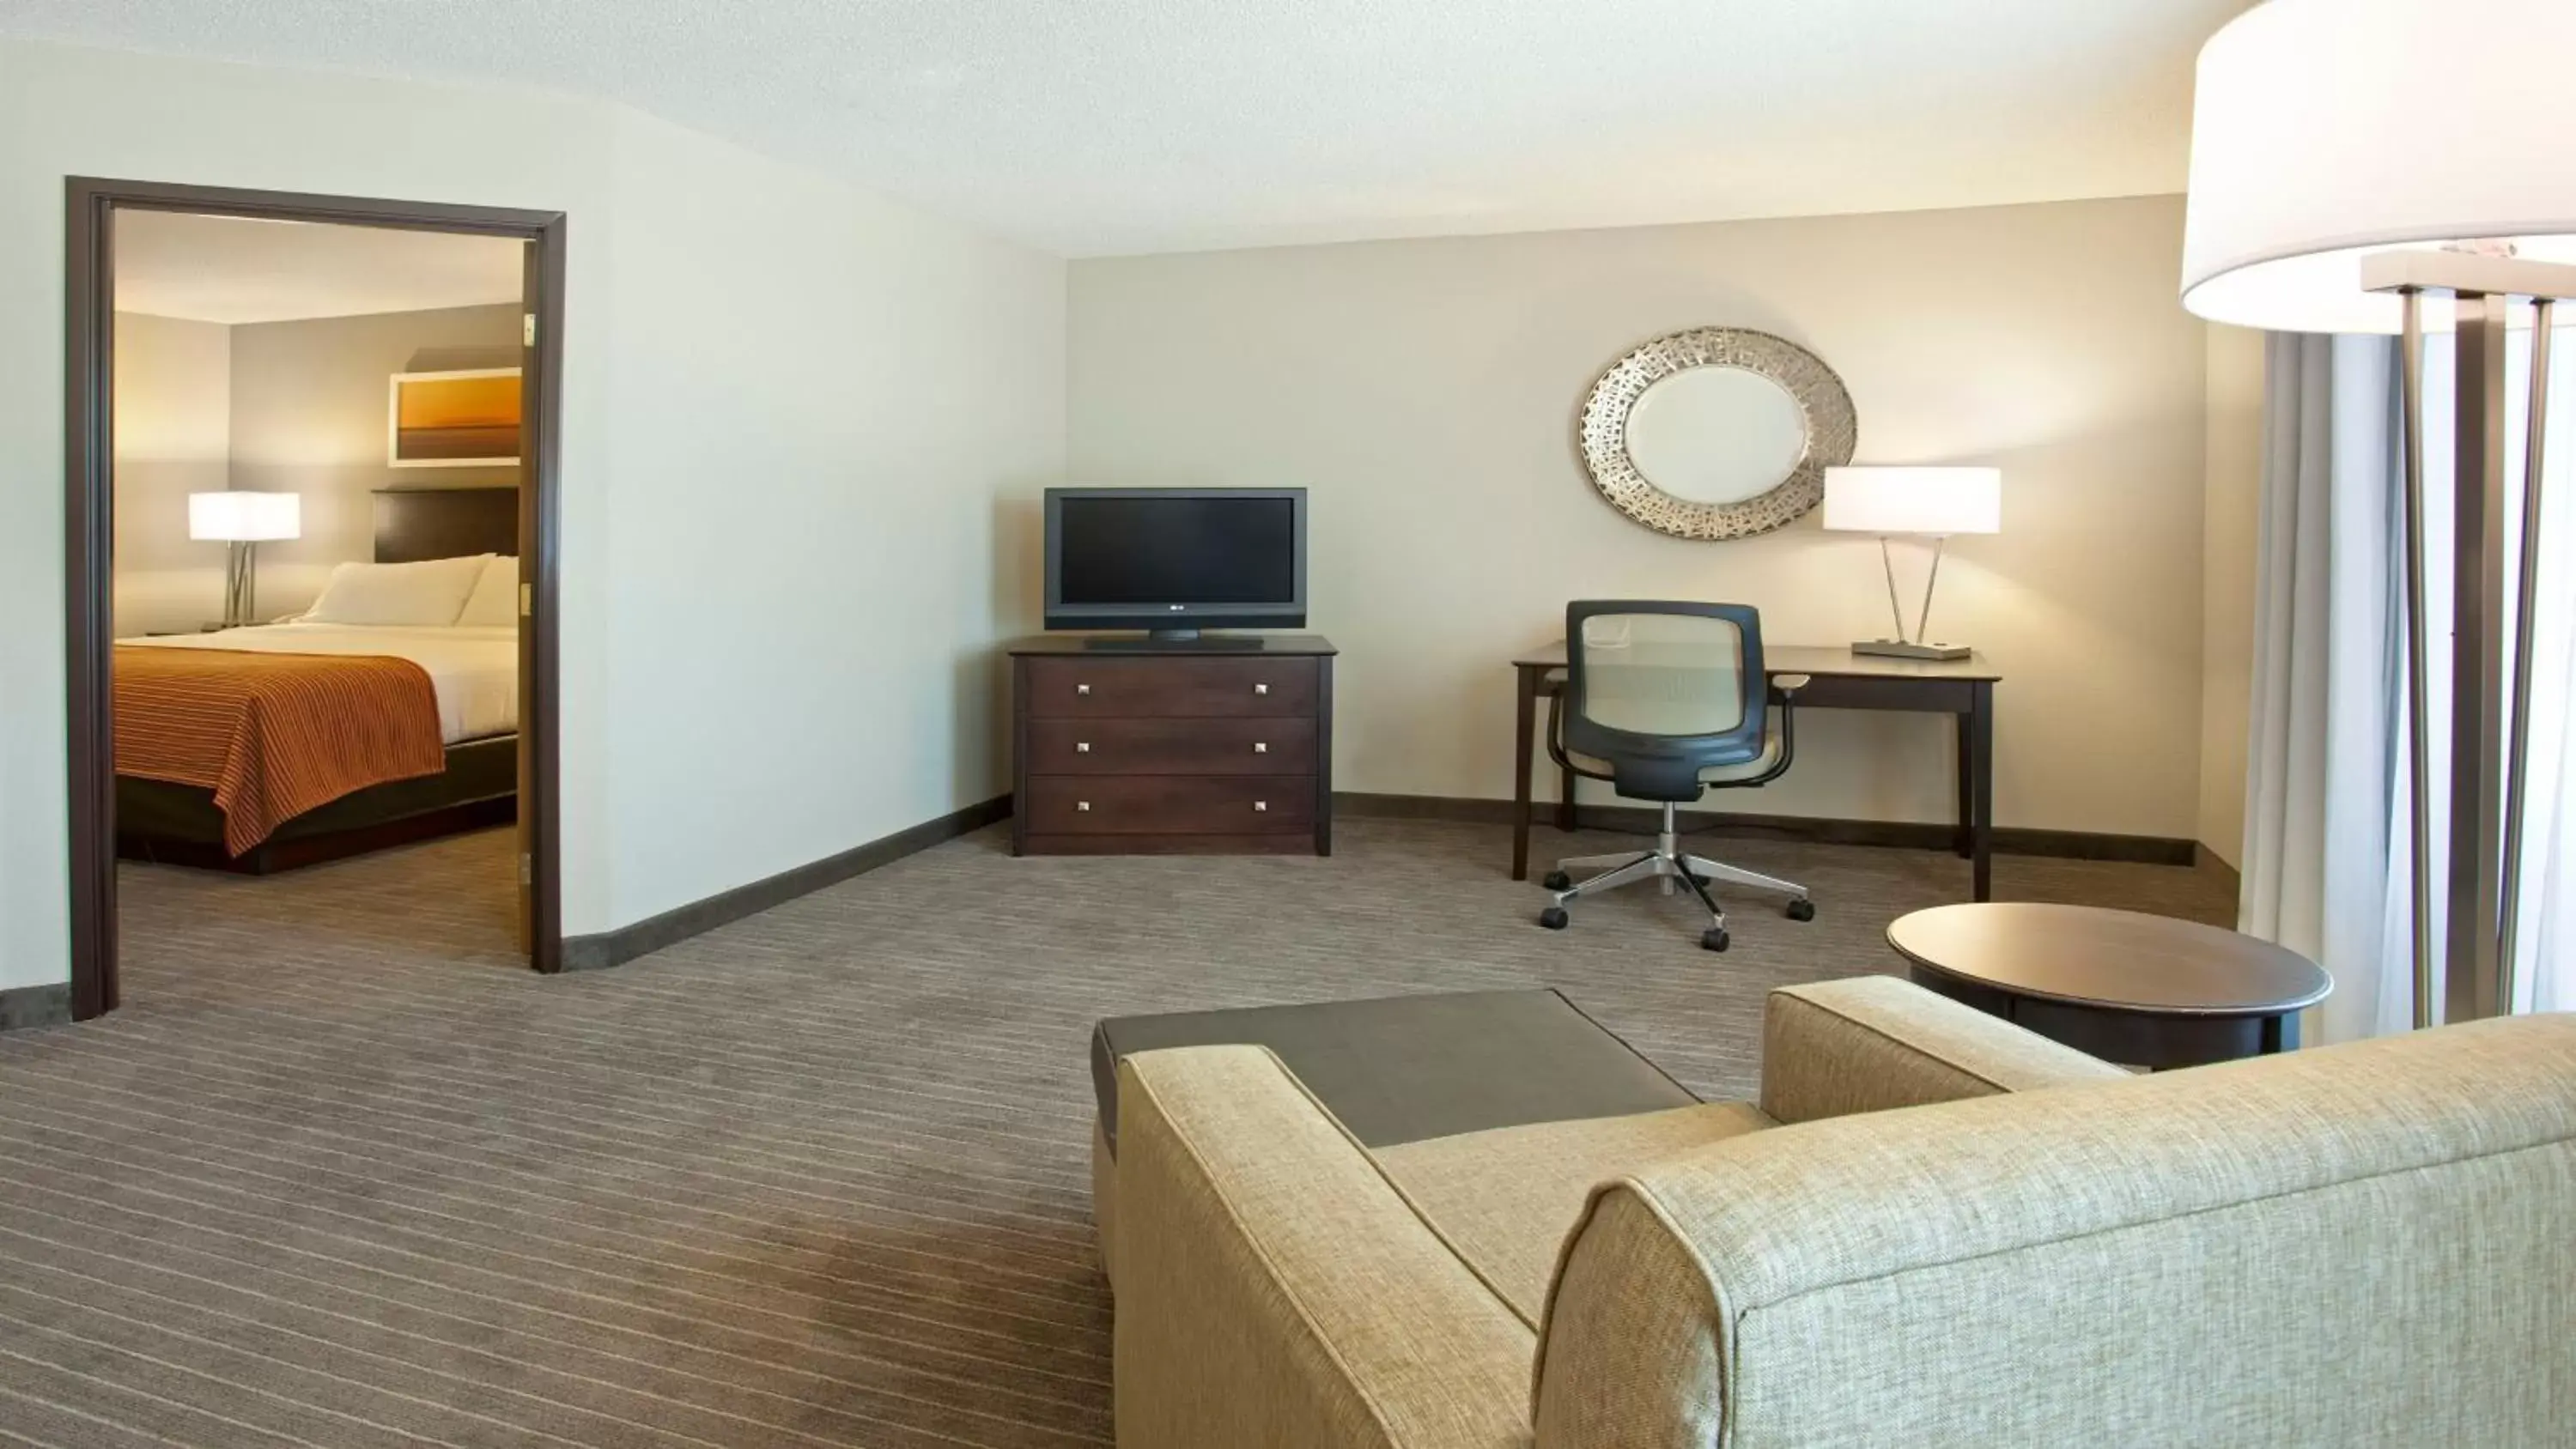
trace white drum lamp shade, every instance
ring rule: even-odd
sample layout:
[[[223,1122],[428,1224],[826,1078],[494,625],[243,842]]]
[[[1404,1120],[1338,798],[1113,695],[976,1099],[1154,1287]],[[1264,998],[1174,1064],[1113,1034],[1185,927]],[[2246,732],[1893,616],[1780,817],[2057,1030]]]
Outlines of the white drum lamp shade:
[[[2398,297],[2364,291],[2359,260],[2367,253],[2475,244],[2532,261],[2576,263],[2576,113],[2566,67],[2576,52],[2576,0],[2266,0],[2217,31],[2198,61],[2182,280],[2183,305],[2208,320],[2279,331],[2395,333],[2401,326]]]
[[[300,537],[300,495],[295,493],[240,491],[195,492],[189,495],[189,537],[195,540],[246,542],[288,540]]]
[[[1824,474],[1823,527],[1829,530],[1895,535],[1990,534],[2000,532],[2000,474],[1998,469],[1979,467],[1830,466]]]

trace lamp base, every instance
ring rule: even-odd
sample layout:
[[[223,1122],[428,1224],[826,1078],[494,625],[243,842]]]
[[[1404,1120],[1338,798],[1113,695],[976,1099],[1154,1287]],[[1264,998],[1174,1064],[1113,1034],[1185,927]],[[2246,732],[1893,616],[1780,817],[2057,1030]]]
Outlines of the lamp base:
[[[1933,661],[1949,661],[1969,658],[1973,651],[1969,645],[1948,643],[1920,643],[1883,639],[1865,641],[1854,641],[1849,650],[1855,654]]]

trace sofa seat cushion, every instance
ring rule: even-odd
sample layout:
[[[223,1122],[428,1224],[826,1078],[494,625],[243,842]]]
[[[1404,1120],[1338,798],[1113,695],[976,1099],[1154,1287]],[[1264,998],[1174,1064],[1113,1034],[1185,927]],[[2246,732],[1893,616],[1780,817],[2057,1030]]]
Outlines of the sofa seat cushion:
[[[1698,1105],[1608,1118],[1553,1122],[1465,1133],[1372,1149],[1372,1156],[1423,1218],[1526,1323],[1538,1325],[1562,1241],[1577,1222],[1594,1185],[1641,1169],[1674,1154],[1776,1124],[1748,1103]]]

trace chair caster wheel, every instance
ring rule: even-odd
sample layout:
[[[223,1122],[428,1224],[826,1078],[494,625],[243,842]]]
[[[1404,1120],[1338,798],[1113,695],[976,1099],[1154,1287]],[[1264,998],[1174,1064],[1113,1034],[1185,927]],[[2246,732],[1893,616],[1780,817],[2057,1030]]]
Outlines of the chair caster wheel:
[[[1570,922],[1567,912],[1561,907],[1552,906],[1542,910],[1538,917],[1538,922],[1545,928],[1552,930],[1564,930]]]
[[[1560,870],[1551,872],[1544,876],[1541,883],[1545,889],[1552,891],[1562,891],[1570,888],[1573,882],[1569,874]]]
[[[1809,898],[1799,898],[1789,902],[1786,908],[1787,918],[1801,922],[1812,921],[1816,914],[1814,903]]]
[[[1728,931],[1722,927],[1712,927],[1705,931],[1701,938],[1701,944],[1706,951],[1723,952],[1729,948],[1730,938]]]

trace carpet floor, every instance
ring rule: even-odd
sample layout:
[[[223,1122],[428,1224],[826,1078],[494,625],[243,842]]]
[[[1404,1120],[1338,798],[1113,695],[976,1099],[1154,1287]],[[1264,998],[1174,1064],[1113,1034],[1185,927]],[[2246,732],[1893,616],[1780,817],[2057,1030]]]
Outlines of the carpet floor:
[[[1086,1028],[1099,1015],[1452,989],[1555,985],[1705,1097],[1750,1092],[1762,995],[1775,985],[1895,968],[1879,934],[1892,915],[1964,894],[1965,864],[1935,853],[1709,839],[1704,852],[1808,883],[1822,913],[1807,925],[1739,897],[1730,954],[1702,953],[1689,902],[1634,890],[1579,906],[1570,932],[1536,929],[1539,888],[1506,880],[1501,827],[1351,819],[1333,859],[1011,859],[999,830],[955,842],[611,971],[540,979],[511,955],[507,831],[468,836],[258,881],[138,865],[124,872],[125,1008],[97,1023],[0,1036],[0,1445],[603,1446],[1059,1446],[1109,1443],[1109,1302],[1094,1261],[1088,1212]],[[2191,869],[2002,858],[2000,897],[2083,901],[2226,921],[2224,889]],[[1616,849],[1619,839],[1539,833],[1541,854]]]

